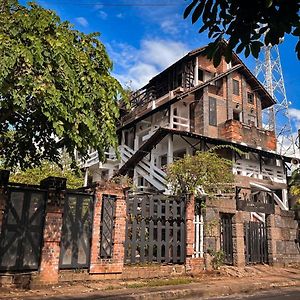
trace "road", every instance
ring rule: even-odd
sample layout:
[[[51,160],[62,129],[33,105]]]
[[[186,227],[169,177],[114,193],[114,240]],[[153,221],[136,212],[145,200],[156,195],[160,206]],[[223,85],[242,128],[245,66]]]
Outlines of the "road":
[[[300,300],[300,287],[296,287],[298,288],[285,288],[276,290],[266,291],[257,292],[257,293],[250,295],[243,294],[239,295],[225,296],[221,297],[199,298],[199,296],[191,297],[184,298],[184,300],[198,300],[202,299],[209,300],[239,300],[243,299],[248,300]]]

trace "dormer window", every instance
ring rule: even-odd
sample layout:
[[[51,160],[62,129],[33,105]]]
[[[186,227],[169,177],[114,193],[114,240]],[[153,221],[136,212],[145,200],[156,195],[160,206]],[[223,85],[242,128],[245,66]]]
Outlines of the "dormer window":
[[[247,92],[247,97],[249,105],[250,104],[254,104],[254,94],[250,92]]]

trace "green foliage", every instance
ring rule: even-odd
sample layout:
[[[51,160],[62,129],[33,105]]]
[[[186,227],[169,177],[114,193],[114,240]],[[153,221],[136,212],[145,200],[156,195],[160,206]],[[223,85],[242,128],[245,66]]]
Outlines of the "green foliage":
[[[297,168],[299,169],[294,170],[292,174],[291,178],[289,182],[290,187],[290,191],[291,195],[295,196],[296,198],[296,205],[300,207],[300,168]]]
[[[195,156],[186,155],[184,158],[174,162],[167,167],[167,181],[171,188],[175,194],[188,193],[196,193],[197,189],[202,188],[206,194],[213,194],[217,186],[219,186],[233,183],[234,179],[234,176],[232,172],[232,161],[221,157],[216,153],[212,151],[205,152],[197,152]]]
[[[220,268],[224,263],[225,256],[223,251],[222,250],[216,251],[210,250],[209,253],[213,258],[211,262],[212,262],[212,268],[216,270]]]
[[[201,19],[201,25],[199,33],[208,31],[208,37],[215,40],[207,45],[206,54],[209,58],[213,58],[213,62],[215,66],[219,65],[222,52],[220,48],[224,46],[223,37],[229,37],[228,45],[225,45],[225,58],[227,62],[231,61],[233,48],[238,53],[243,51],[247,58],[251,53],[256,59],[263,45],[260,39],[264,36],[264,45],[275,45],[280,43],[285,34],[291,34],[296,37],[300,38],[300,24],[299,9],[300,5],[298,0],[254,0],[250,1],[240,0],[189,0],[190,4],[186,8],[184,14],[184,18],[191,16],[193,24]],[[296,46],[295,50],[300,60],[300,39]]]
[[[104,159],[104,152],[111,146],[117,148],[116,125],[119,116],[118,99],[123,95],[123,91],[118,81],[111,76],[112,64],[103,45],[98,39],[99,33],[85,34],[73,29],[69,22],[61,22],[60,18],[53,11],[45,9],[33,3],[29,3],[28,7],[18,5],[16,1],[9,1],[0,14],[0,118],[0,155],[4,160],[5,167],[18,167],[22,169],[37,166],[44,160],[58,162],[60,149],[65,148],[75,163],[74,150],[75,148],[83,158],[87,157],[89,146],[97,150],[100,159]]]
[[[10,182],[39,185],[41,180],[50,176],[61,177],[67,178],[67,188],[75,189],[83,186],[84,180],[83,175],[78,175],[75,171],[71,169],[70,164],[65,165],[61,169],[57,164],[47,161],[43,161],[41,166],[24,170],[25,171],[19,170],[15,171],[10,177]]]

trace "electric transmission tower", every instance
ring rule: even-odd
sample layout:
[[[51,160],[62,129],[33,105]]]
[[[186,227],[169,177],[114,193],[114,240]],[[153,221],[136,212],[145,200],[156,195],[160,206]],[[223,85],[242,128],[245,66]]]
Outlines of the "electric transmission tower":
[[[263,122],[266,129],[274,130],[277,138],[277,152],[282,155],[295,156],[295,147],[289,111],[289,107],[290,103],[287,99],[279,52],[278,46],[276,45],[272,47],[269,45],[263,47],[260,57],[257,61],[255,71],[255,75],[261,82],[276,102],[274,106],[263,111]]]

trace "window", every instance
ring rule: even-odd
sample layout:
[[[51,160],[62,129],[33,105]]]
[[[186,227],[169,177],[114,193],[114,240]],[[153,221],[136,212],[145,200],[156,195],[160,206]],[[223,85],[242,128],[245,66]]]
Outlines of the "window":
[[[199,81],[203,81],[203,70],[199,69],[198,70],[198,79]]]
[[[235,120],[240,121],[240,117],[241,111],[239,110],[233,110],[233,120]]]
[[[238,80],[234,80],[233,78],[233,94],[236,95],[240,95],[240,84]]]
[[[253,104],[254,104],[254,94],[249,92],[247,92],[247,95],[248,103]]]
[[[177,80],[177,87],[180,86],[182,86],[182,81],[183,77],[181,72],[179,75],[178,73]]]
[[[216,99],[211,97],[209,97],[209,125],[213,126],[217,126],[217,116],[216,103]]]

